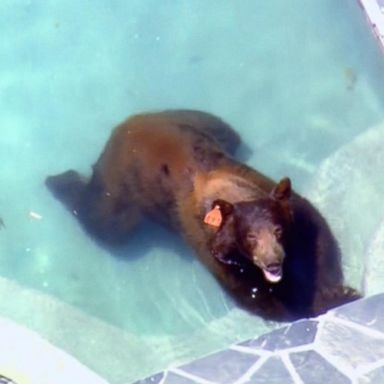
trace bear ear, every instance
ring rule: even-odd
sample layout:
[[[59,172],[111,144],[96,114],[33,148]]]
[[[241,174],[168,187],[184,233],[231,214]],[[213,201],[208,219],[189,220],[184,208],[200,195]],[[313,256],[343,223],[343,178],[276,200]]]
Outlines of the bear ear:
[[[282,179],[281,179],[277,185],[274,188],[271,193],[271,197],[275,199],[276,200],[280,201],[289,199],[291,195],[291,183],[290,179],[287,177]]]
[[[212,203],[212,207],[210,211],[205,215],[204,219],[204,223],[215,227],[221,227],[228,216],[232,213],[233,209],[233,205],[231,203],[224,201],[226,200],[217,199]]]
[[[233,212],[233,204],[221,199],[216,199],[218,200],[214,200],[212,204],[212,209],[213,209],[218,206],[220,210],[223,217],[225,218]]]

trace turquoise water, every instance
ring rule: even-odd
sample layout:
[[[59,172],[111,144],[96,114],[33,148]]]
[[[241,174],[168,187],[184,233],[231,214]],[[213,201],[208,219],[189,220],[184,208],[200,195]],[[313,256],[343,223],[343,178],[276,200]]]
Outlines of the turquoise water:
[[[49,307],[36,305],[36,312],[23,313],[23,297],[12,307],[13,295],[0,306],[0,313],[34,327],[114,382],[129,381],[162,368],[168,363],[187,360],[237,341],[259,334],[272,326],[238,309],[178,239],[161,230],[150,228],[151,242],[144,232],[124,250],[117,254],[101,248],[85,235],[76,222],[48,192],[43,185],[44,177],[72,168],[88,174],[114,126],[129,115],[138,112],[171,108],[194,108],[216,113],[235,127],[253,151],[248,163],[275,178],[289,175],[298,191],[310,196],[323,210],[335,229],[343,248],[347,282],[360,289],[365,256],[373,263],[381,244],[378,236],[384,213],[379,197],[383,157],[371,159],[371,149],[384,135],[380,125],[384,119],[384,57],[371,33],[356,1],[312,0],[292,0],[288,6],[277,0],[262,1],[121,1],[1,1],[0,5],[0,178],[1,182],[0,215],[7,226],[0,230],[0,275],[37,295],[46,294],[68,305],[69,314],[58,323],[51,320]],[[104,339],[106,355],[116,356],[113,367],[92,348],[85,344],[79,347],[69,343],[68,334],[82,333],[87,323],[68,328],[71,307],[89,317],[89,325],[97,320],[116,331],[121,330],[127,338]],[[347,149],[347,159],[356,158],[351,169],[342,168],[337,154],[371,130],[376,132],[356,153]],[[140,354],[140,363],[126,362],[119,353],[127,349],[135,357]],[[357,178],[355,170],[367,162],[372,175],[364,173],[365,179]],[[366,292],[382,291],[378,276]],[[340,184],[345,187],[336,204],[331,201]],[[46,311],[45,324],[32,320]],[[331,179],[333,183],[325,192],[321,189]],[[362,201],[356,204],[356,188]],[[147,356],[139,346],[145,343]],[[363,204],[365,215],[357,210]],[[344,209],[336,210],[341,200]]]

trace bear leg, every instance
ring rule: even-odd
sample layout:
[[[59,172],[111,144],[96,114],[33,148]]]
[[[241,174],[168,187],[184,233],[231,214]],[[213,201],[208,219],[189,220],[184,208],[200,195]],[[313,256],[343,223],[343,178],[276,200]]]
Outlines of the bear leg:
[[[356,300],[362,298],[359,292],[352,288],[340,285],[334,287],[325,289],[321,289],[316,295],[314,300],[313,309],[313,316],[317,316],[326,312],[329,310]]]
[[[58,200],[60,200],[77,218],[87,232],[96,240],[106,245],[120,245],[126,242],[128,234],[139,221],[139,211],[137,207],[134,203],[130,202],[128,197],[124,194],[124,200],[111,196],[105,189],[95,176],[87,183],[76,171],[68,171],[55,176],[51,176],[46,179],[46,185]]]
[[[86,181],[80,176],[80,174],[73,170],[69,170],[61,174],[53,176],[48,176],[45,181],[45,183],[48,188],[58,200],[60,200],[70,211],[74,210],[77,206],[81,195],[86,185]]]

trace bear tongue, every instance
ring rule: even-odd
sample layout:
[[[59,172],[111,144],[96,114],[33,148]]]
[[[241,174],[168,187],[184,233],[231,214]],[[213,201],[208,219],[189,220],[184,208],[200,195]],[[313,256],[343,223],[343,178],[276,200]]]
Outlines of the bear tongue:
[[[262,269],[262,270],[267,281],[268,281],[271,283],[277,283],[281,280],[282,276],[281,271],[274,271],[274,273],[271,272],[266,269]]]

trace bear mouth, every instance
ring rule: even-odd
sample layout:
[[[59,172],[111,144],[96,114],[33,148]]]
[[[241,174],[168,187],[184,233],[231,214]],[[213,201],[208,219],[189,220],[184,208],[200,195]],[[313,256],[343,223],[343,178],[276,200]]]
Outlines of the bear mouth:
[[[271,283],[278,283],[282,278],[282,270],[281,265],[277,264],[276,265],[272,265],[264,268],[262,268],[262,271],[266,280]]]

